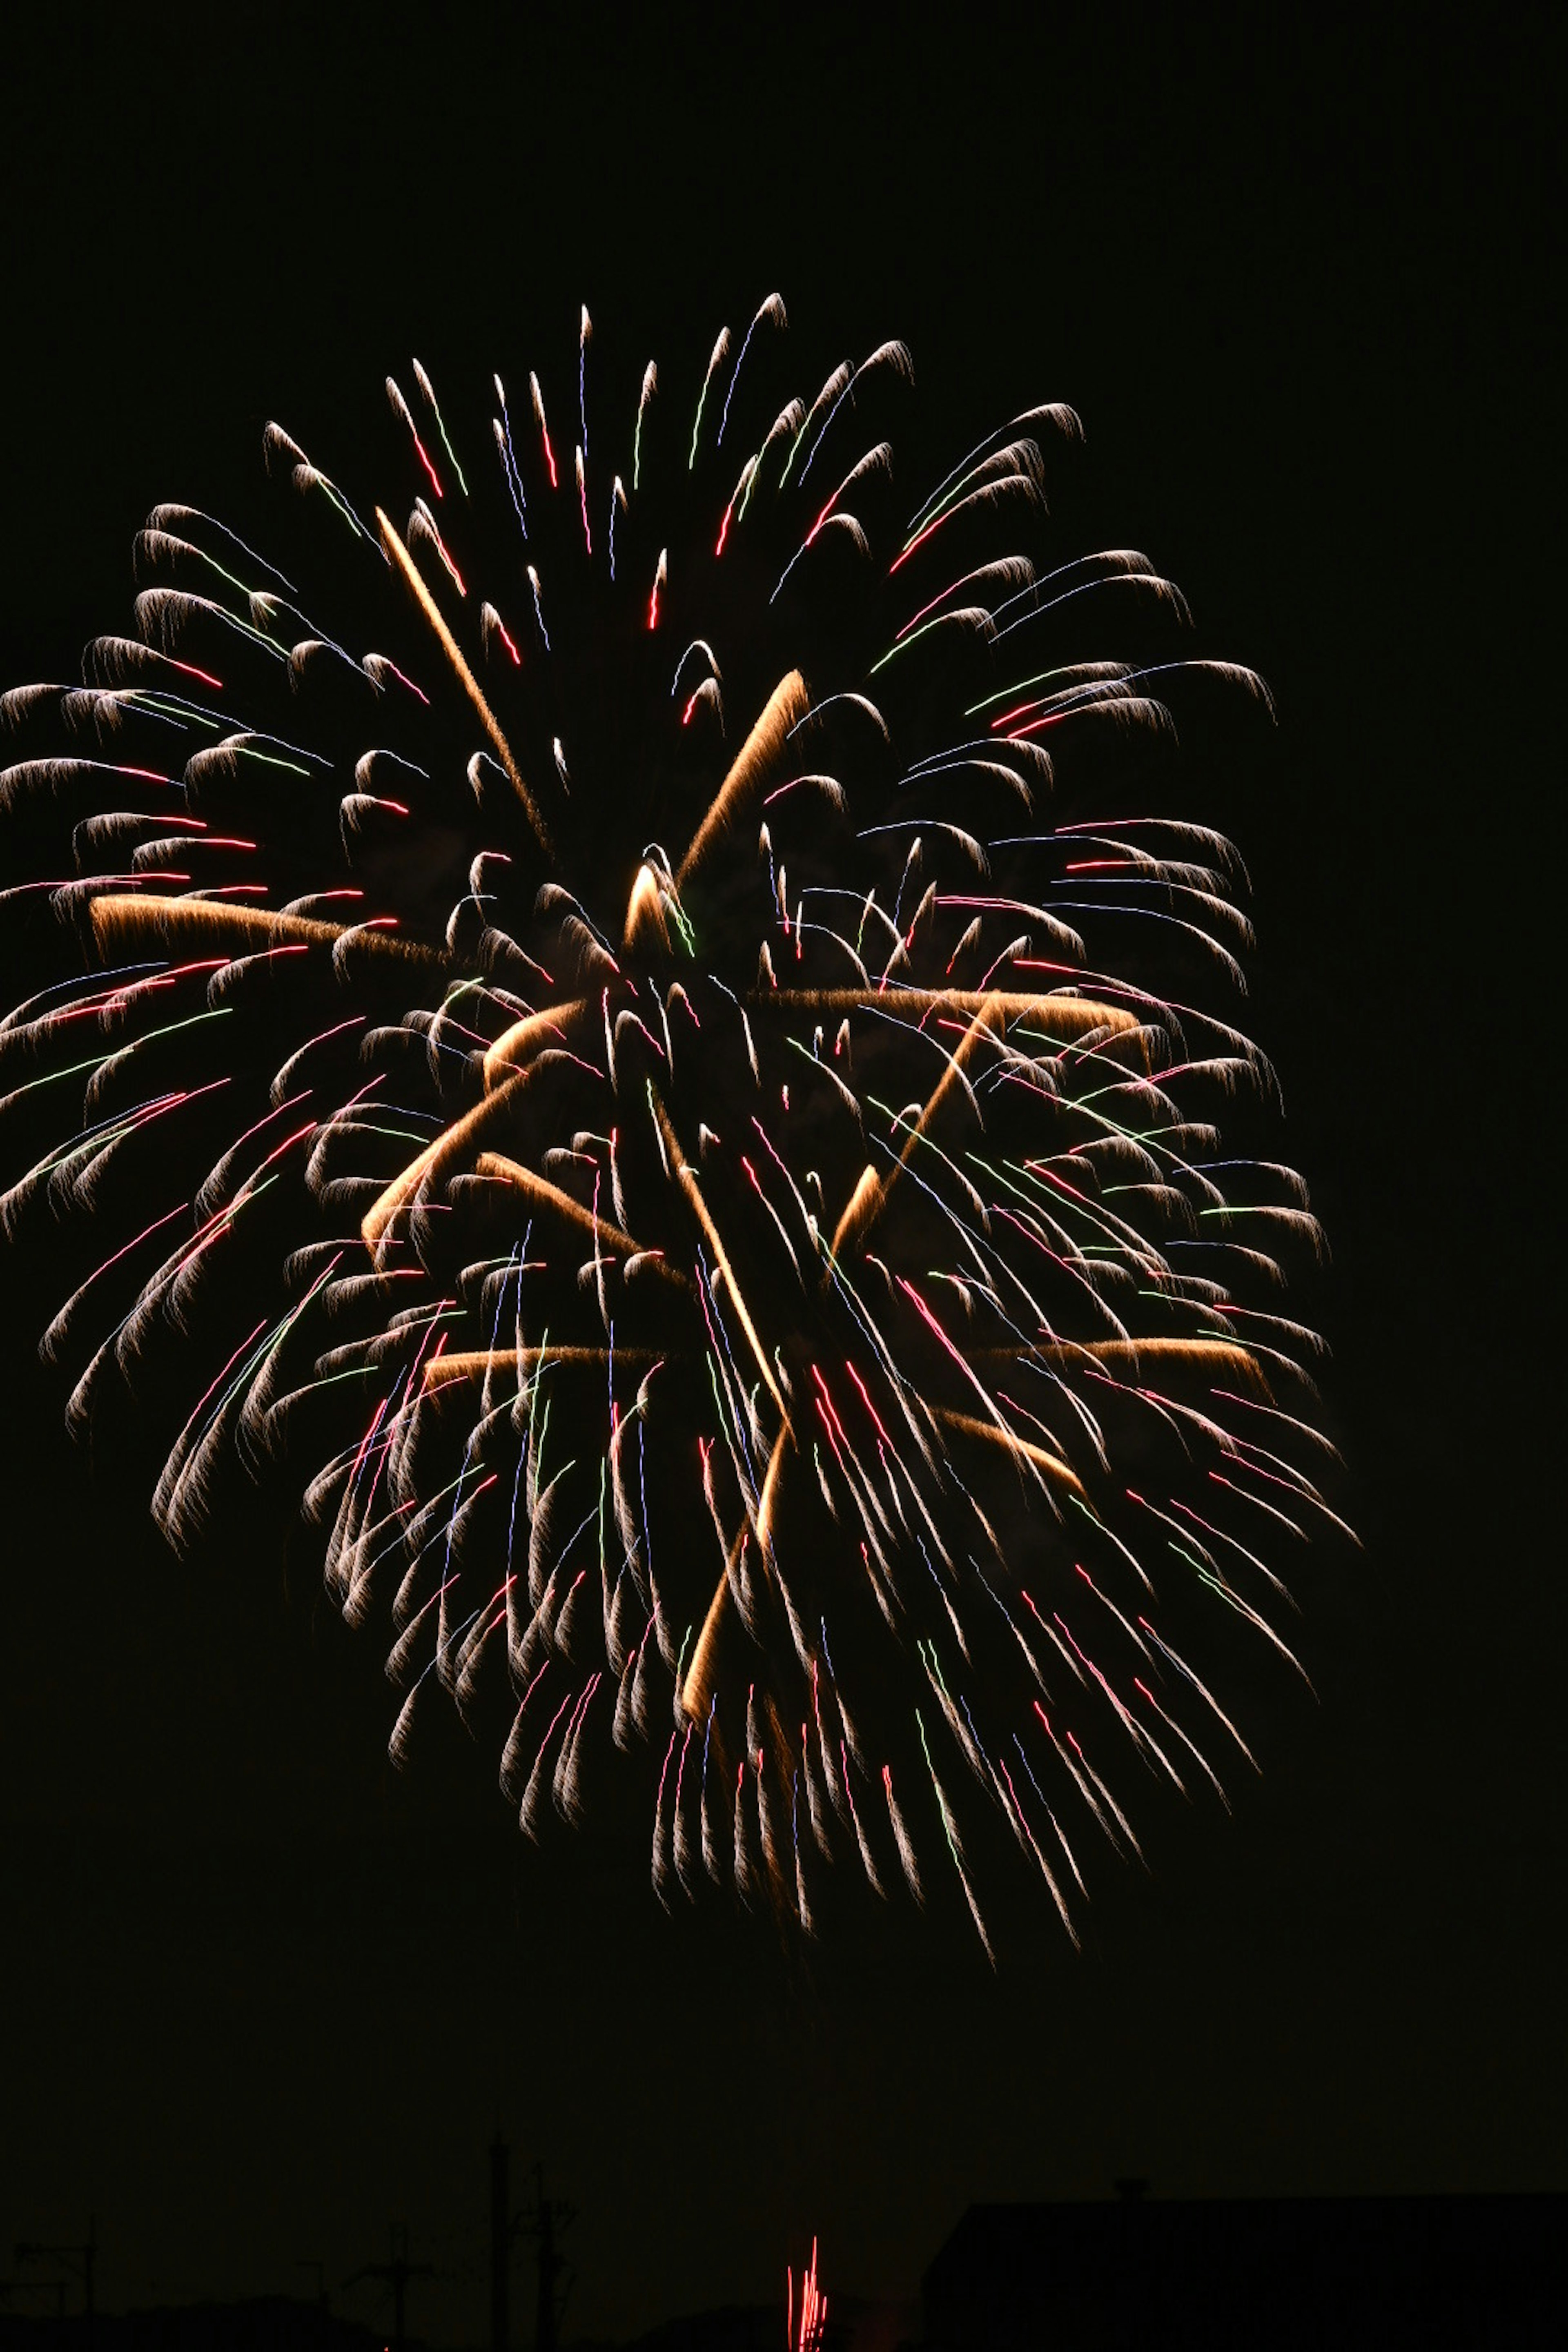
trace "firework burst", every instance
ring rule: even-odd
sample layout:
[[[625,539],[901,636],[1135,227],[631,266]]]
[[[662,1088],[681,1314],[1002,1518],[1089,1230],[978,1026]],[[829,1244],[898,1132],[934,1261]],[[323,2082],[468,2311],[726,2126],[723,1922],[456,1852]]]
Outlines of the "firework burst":
[[[1281,1311],[1290,1258],[1320,1248],[1300,1180],[1251,1148],[1274,1082],[1236,1019],[1247,930],[1239,860],[1215,832],[1164,811],[1183,698],[1268,709],[1256,677],[1189,654],[1184,600],[1138,552],[1054,548],[1046,492],[1080,434],[1069,409],[1041,406],[986,437],[911,508],[885,435],[911,394],[909,354],[896,342],[783,400],[784,308],[775,297],[679,392],[649,367],[617,415],[597,404],[588,317],[559,415],[535,376],[448,420],[423,368],[385,387],[397,440],[385,509],[340,486],[273,425],[265,457],[294,507],[302,586],[205,514],[162,506],[137,541],[136,634],[89,646],[83,685],[8,694],[0,806],[31,875],[5,901],[41,982],[0,1025],[9,1233],[85,1253],[42,1349],[74,1373],[68,1418],[81,1431],[118,1383],[184,1388],[153,1509],[182,1548],[221,1509],[230,1465],[304,1464],[330,1590],[349,1620],[390,1619],[397,1754],[438,1693],[500,1739],[500,1785],[530,1835],[579,1814],[611,1748],[644,1752],[658,1893],[717,1883],[810,1925],[830,1867],[895,1900],[962,1899],[984,1939],[976,1857],[1012,1849],[1075,1936],[1090,1842],[1135,1853],[1136,1786],[1217,1790],[1247,1749],[1205,1660],[1236,1627],[1283,1656],[1281,1560],[1326,1521],[1307,1331]]]

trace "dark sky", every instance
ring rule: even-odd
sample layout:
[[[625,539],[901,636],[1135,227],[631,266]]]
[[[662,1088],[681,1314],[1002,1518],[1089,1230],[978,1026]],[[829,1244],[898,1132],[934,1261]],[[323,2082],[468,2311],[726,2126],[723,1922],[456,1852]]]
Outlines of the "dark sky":
[[[174,1562],[128,1489],[89,1486],[7,1284],[0,1726],[0,2243],[100,2227],[107,2304],[307,2286],[383,2255],[390,2220],[449,2273],[411,2311],[438,2343],[482,2338],[486,2142],[498,2123],[575,2206],[574,2326],[610,2333],[725,2297],[763,2298],[816,2230],[830,2287],[905,2292],[969,2200],[1102,2194],[1130,2172],[1176,2196],[1568,2187],[1561,1987],[1563,1540],[1555,1507],[1562,1349],[1546,1339],[1555,1280],[1559,1001],[1545,967],[1563,766],[1547,641],[1549,264],[1543,51],[1435,52],[1428,28],[1259,38],[1250,16],[1201,36],[957,11],[913,41],[770,16],[767,41],[516,18],[286,9],[121,14],[112,31],[38,37],[0,100],[1,443],[6,471],[0,680],[71,674],[83,639],[129,620],[131,534],[156,499],[251,494],[263,417],[348,416],[409,353],[522,371],[572,347],[579,301],[654,351],[702,347],[778,285],[812,351],[903,335],[952,440],[1046,396],[1083,415],[1107,540],[1145,547],[1186,590],[1209,647],[1260,668],[1277,694],[1281,735],[1233,822],[1257,886],[1256,1028],[1284,1076],[1289,1157],[1310,1176],[1335,1261],[1313,1308],[1336,1347],[1328,1389],[1366,1557],[1326,1560],[1305,1597],[1318,1706],[1273,1687],[1261,1777],[1233,1821],[1166,1820],[1144,1876],[1110,1885],[1080,1958],[1045,1934],[998,1979],[969,1948],[888,1921],[793,1969],[760,1933],[660,1913],[642,1858],[592,1837],[537,1855],[519,1843],[485,1759],[456,1733],[401,1780],[384,1757],[391,1707],[374,1643],[351,1638],[319,1595],[304,1545]]]

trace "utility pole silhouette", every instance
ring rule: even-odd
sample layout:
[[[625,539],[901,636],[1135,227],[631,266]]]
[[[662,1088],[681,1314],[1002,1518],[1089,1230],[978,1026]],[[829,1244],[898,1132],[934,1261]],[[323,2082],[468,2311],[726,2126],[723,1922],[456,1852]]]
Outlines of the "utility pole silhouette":
[[[37,2243],[18,2243],[15,2248],[14,2258],[19,2267],[45,2261],[58,2262],[81,2281],[84,2296],[84,2310],[90,2341],[95,2309],[94,2281],[96,2249],[96,2218],[89,2216],[86,2244],[58,2246]],[[62,2314],[64,2299],[63,2281],[59,2289]]]
[[[556,2247],[556,2230],[567,2228],[575,2217],[574,2210],[562,2201],[546,2198],[542,2163],[536,2166],[536,2196],[532,2210],[524,2220],[523,2226],[537,2241],[538,2278],[534,2352],[557,2352],[559,2323],[567,2298],[559,2283],[566,2266]]]
[[[395,2318],[394,2352],[405,2352],[406,2289],[410,2280],[435,2276],[434,2265],[411,2263],[408,2258],[408,2231],[406,2224],[394,2224],[391,2231],[391,2256],[386,2263],[365,2265],[344,2283],[346,2289],[364,2279],[375,2279],[392,2287]]]
[[[557,2352],[560,2325],[570,2286],[566,2263],[558,2249],[557,2235],[575,2220],[574,2210],[564,2202],[546,2197],[542,2163],[535,2166],[535,2195],[531,2204],[513,2214],[510,2200],[510,2149],[499,2128],[490,2147],[490,2352],[510,2352],[510,2284],[512,2250],[520,2234],[533,2238],[537,2247],[537,2291],[533,2352]]]
[[[510,2259],[513,2229],[510,2203],[508,2145],[499,2130],[490,2147],[490,2352],[509,2352],[509,2298]]]

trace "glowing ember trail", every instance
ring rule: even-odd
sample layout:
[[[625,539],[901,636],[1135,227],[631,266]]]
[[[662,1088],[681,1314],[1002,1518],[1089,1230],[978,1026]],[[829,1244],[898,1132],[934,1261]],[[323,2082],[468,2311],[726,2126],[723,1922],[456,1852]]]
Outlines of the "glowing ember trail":
[[[817,2266],[817,2241],[814,2235],[809,2266],[804,2266],[797,2284],[792,2266],[786,2270],[786,2352],[820,2352],[825,2342],[829,2303],[819,2288]]]

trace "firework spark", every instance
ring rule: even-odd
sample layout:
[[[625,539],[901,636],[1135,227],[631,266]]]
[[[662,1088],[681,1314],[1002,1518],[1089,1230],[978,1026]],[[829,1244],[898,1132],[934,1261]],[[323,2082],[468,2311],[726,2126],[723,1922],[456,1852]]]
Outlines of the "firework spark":
[[[177,1547],[221,1510],[228,1465],[303,1460],[330,1591],[352,1621],[386,1614],[399,1753],[438,1688],[478,1727],[500,1711],[501,1786],[531,1836],[588,1806],[606,1746],[646,1753],[658,1894],[719,1882],[812,1926],[830,1870],[916,1904],[957,1899],[990,1948],[978,1880],[994,1849],[1014,1852],[1076,1938],[1085,1836],[1136,1854],[1131,1782],[1215,1790],[1249,1755],[1203,1663],[1227,1624],[1285,1659],[1283,1567],[1326,1524],[1309,1331],[1280,1310],[1290,1262],[1321,1246],[1299,1178],[1264,1155],[1273,1076],[1236,1017],[1248,930],[1229,844],[1170,808],[1182,704],[1268,710],[1255,676],[1187,653],[1187,608],[1142,554],[1054,548],[1046,494],[1080,435],[1060,405],[1011,419],[910,508],[889,440],[913,379],[900,344],[782,390],[784,308],[775,296],[680,389],[676,368],[629,378],[619,440],[583,314],[574,465],[557,461],[539,377],[519,414],[442,410],[425,368],[388,388],[406,520],[342,488],[275,425],[264,444],[302,542],[301,588],[206,514],[161,506],[137,541],[136,635],[90,645],[82,685],[5,695],[0,808],[34,875],[3,902],[40,977],[0,1027],[8,1234],[79,1233],[83,1259],[43,1352],[75,1371],[68,1416],[82,1429],[114,1381],[183,1383],[186,1400],[153,1506]]]
[[[827,2326],[828,2298],[820,2291],[817,2266],[817,2242],[814,2236],[809,2264],[804,2265],[798,2285],[792,2266],[786,2269],[786,2345],[789,2352],[822,2352]]]

